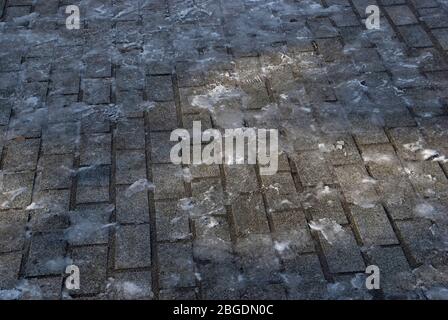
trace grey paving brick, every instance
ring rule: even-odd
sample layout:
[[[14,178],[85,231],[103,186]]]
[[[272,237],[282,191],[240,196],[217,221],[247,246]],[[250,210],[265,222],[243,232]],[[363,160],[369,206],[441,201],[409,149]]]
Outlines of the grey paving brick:
[[[346,200],[350,203],[366,207],[370,207],[378,201],[378,196],[374,187],[374,182],[368,175],[364,167],[357,165],[348,165],[348,166],[335,167],[335,173],[344,193]]]
[[[225,176],[226,174],[227,191],[233,194],[241,193],[246,192],[253,192],[259,189],[254,166],[248,165],[225,165],[224,168]]]
[[[192,193],[192,200],[194,207],[190,212],[191,215],[196,216],[212,215],[227,214],[224,207],[225,201],[225,197],[220,179],[207,179],[203,180],[193,181],[191,185]]]
[[[18,279],[20,268],[22,256],[21,252],[13,252],[9,253],[0,255],[0,270],[1,274],[0,281],[0,288],[4,290],[14,288],[16,283]]]
[[[44,154],[56,154],[73,153],[75,150],[78,143],[79,139],[80,128],[79,123],[73,122],[61,122],[63,123],[52,124],[43,130],[42,135],[42,149]]]
[[[368,253],[372,258],[372,262],[380,268],[380,271],[383,276],[381,283],[381,287],[387,298],[403,299],[404,298],[416,298],[416,291],[413,295],[413,284],[416,282],[411,273],[411,270],[404,254],[400,247],[379,247]]]
[[[404,179],[398,179],[400,180],[387,181],[383,181],[378,184],[377,189],[381,198],[384,202],[387,210],[393,219],[402,219],[411,218],[413,215],[413,210],[415,206],[415,201],[417,198],[414,191],[412,186],[408,180]]]
[[[112,143],[110,134],[97,134],[93,135],[81,135],[80,152],[80,165],[94,165],[111,164],[111,151]]]
[[[149,222],[149,213],[148,196],[146,190],[140,192],[132,193],[127,190],[131,186],[126,185],[122,185],[116,187],[116,215],[118,223],[145,223]]]
[[[444,28],[442,29],[434,29],[431,31],[438,41],[444,50],[448,50],[448,38],[447,34],[448,28]]]
[[[426,161],[424,162],[406,162],[404,165],[405,171],[414,187],[419,194],[423,196],[430,197],[438,197],[446,195],[448,188],[447,190],[448,181],[444,173],[440,167],[437,162],[430,162]]]
[[[170,154],[172,147],[178,143],[174,141],[170,141],[171,132],[167,131],[161,132],[155,132],[151,133],[151,139],[150,137],[151,145],[151,163],[171,163],[171,159]]]
[[[119,184],[131,184],[137,181],[137,180],[146,178],[146,156],[144,150],[119,150],[116,154],[116,182]]]
[[[417,25],[412,25],[408,26],[404,26],[399,28],[400,31],[408,46],[413,47],[431,47],[433,44],[431,40],[427,34],[421,26]]]
[[[166,244],[158,244],[160,270],[161,270],[159,279],[161,287],[164,288],[191,287],[195,285],[196,278],[194,271],[194,265],[192,253],[192,247],[190,243],[166,243]]]
[[[155,208],[157,228],[157,239],[160,241],[168,240],[172,241],[190,238],[192,235],[190,231],[189,218],[188,212],[184,210],[180,206],[177,201],[155,201]]]
[[[182,198],[185,193],[184,185],[183,180],[183,172],[180,166],[169,164],[163,164],[157,165],[157,164],[152,166],[153,178],[153,182],[155,186],[155,191],[154,195],[155,199],[173,199]]]
[[[72,173],[73,163],[73,155],[45,155],[40,158],[39,165],[42,171],[42,174],[40,182],[40,187],[43,189],[53,189],[70,188],[71,184]]]
[[[24,244],[25,238],[25,229],[28,217],[26,213],[22,211],[2,211],[0,215],[0,219],[1,223],[0,228],[2,230],[0,238],[0,244],[1,242],[0,251],[2,252],[21,251]]]
[[[115,138],[116,144],[117,149],[143,149],[145,146],[145,140],[144,123],[143,119],[137,118],[125,119],[118,122],[115,134]]]
[[[232,203],[232,208],[234,217],[236,222],[236,226],[239,234],[244,235],[255,233],[269,233],[269,228],[267,218],[262,198],[258,192],[253,194],[245,195],[241,195],[234,199]]]
[[[45,234],[33,235],[29,251],[29,254],[26,265],[26,272],[27,276],[51,275],[60,274],[64,271],[67,264],[65,257],[65,242],[61,233],[47,233]]]
[[[109,201],[110,166],[91,166],[89,167],[85,167],[80,169],[78,175],[77,195],[76,198],[77,203],[83,203]]]
[[[157,101],[172,101],[174,98],[173,86],[172,83],[171,76],[151,76],[147,78],[146,89],[147,94],[150,100]]]
[[[278,272],[280,268],[280,262],[275,252],[273,243],[269,235],[253,234],[251,235],[240,239],[236,245],[236,250],[240,257],[239,262],[243,269],[243,275],[248,284],[265,284],[278,279]]]
[[[321,234],[319,235],[325,256],[326,256],[330,271],[333,273],[348,272],[365,271],[365,268],[361,253],[357,245],[352,232],[348,227],[344,227],[338,236],[338,241],[331,244],[323,238]]]
[[[83,97],[83,101],[89,104],[105,104],[110,103],[111,85],[107,80],[97,79],[87,79],[82,82]]]
[[[24,208],[31,203],[32,189],[33,189],[34,173],[32,172],[22,172],[18,173],[4,173],[0,181],[2,182],[1,188],[0,201],[0,206],[3,208]]]
[[[65,230],[65,235],[68,242],[71,246],[88,245],[107,244],[109,239],[109,233],[112,227],[109,223],[111,220],[111,211],[109,206],[105,205],[82,206],[69,213],[70,227]]]
[[[285,260],[285,257],[296,256],[298,252],[310,252],[314,251],[314,246],[303,211],[299,209],[292,211],[288,211],[276,212],[272,214],[273,225],[275,232],[275,240],[281,249],[278,250],[281,257]],[[286,249],[283,250],[282,246],[286,245]]]
[[[301,183],[305,186],[311,186],[316,185],[320,183],[329,184],[333,183],[334,179],[333,174],[328,165],[326,161],[324,156],[318,151],[305,151],[293,156],[293,158],[297,168]]]
[[[87,78],[101,78],[110,77],[112,68],[111,63],[111,59],[100,54],[93,54],[88,56],[87,56],[85,61],[86,63],[86,69],[85,73]]]
[[[117,230],[115,240],[116,244],[115,255],[115,269],[122,269],[144,267],[148,267],[151,265],[150,228],[148,224],[142,224],[140,225],[132,225],[120,226]]]
[[[193,243],[193,247],[195,259],[205,263],[222,263],[226,264],[232,261],[232,247],[230,235],[230,228],[226,217],[216,216],[204,216],[200,217],[194,218],[195,239]]]
[[[316,254],[307,254],[298,256],[284,262],[287,271],[284,275],[288,281],[286,283],[288,294],[288,298],[293,299],[309,299],[322,297],[326,291],[326,282],[321,269],[319,260]]]
[[[342,206],[340,199],[342,198],[339,191],[329,187],[330,186],[324,186],[321,188],[316,188],[316,190],[306,190],[302,196],[302,205],[305,210],[310,213],[313,219],[317,221],[321,219],[328,218],[340,224],[347,224],[348,222]]]
[[[106,285],[107,253],[108,255],[107,247],[103,246],[96,246],[94,247],[79,247],[72,250],[70,255],[73,263],[79,267],[80,271],[80,289],[71,291],[70,294],[74,295],[85,294],[97,294],[104,290]]]
[[[389,179],[393,179],[393,177],[399,177],[403,175],[403,170],[394,150],[393,145],[388,144],[369,145],[361,146],[361,153],[364,161],[369,169],[370,174],[376,179],[381,180]]]
[[[391,7],[386,7],[385,9],[395,24],[400,26],[403,25],[413,24],[418,23],[417,19],[409,8],[408,6],[393,6]]]
[[[148,120],[151,131],[172,130],[178,128],[178,124],[177,120],[176,109],[174,102],[158,102],[154,104],[154,107],[148,110]]]
[[[112,300],[151,300],[154,296],[152,289],[152,280],[151,273],[146,271],[140,272],[131,272],[117,273],[113,275],[112,279],[110,279],[108,283],[109,287],[106,287],[105,298]],[[127,290],[127,286],[131,286],[136,290]]]
[[[376,206],[372,208],[362,208],[358,206],[351,206],[351,212],[356,225],[359,231],[363,242],[368,245],[383,245],[398,244],[398,241],[390,224],[387,216],[384,210],[381,206]]]
[[[40,139],[28,139],[23,141],[14,140],[8,144],[6,156],[4,162],[4,169],[17,171],[32,170],[36,169],[37,160],[39,153],[40,143]]]

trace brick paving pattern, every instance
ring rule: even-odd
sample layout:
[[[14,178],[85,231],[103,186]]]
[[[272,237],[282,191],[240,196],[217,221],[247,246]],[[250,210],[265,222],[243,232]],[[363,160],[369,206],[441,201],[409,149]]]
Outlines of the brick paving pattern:
[[[285,0],[281,1],[207,0],[0,0],[0,189],[0,297],[11,299],[290,299],[435,299],[448,297],[448,2],[443,0]],[[189,128],[199,119],[203,129],[251,127],[279,129],[281,150],[278,172],[272,176],[260,175],[260,165],[173,165],[170,160],[170,132],[177,128]],[[75,263],[81,270],[81,290],[67,290],[64,285],[65,266]],[[364,286],[366,265],[377,264],[381,271],[381,290],[369,291]],[[367,30],[363,21],[368,4],[377,4],[381,10],[381,30]],[[74,4],[81,8],[81,29],[67,30],[65,6]]]

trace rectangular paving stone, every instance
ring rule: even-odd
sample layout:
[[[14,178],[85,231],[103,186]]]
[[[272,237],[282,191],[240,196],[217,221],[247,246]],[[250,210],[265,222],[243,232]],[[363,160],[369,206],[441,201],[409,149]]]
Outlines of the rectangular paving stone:
[[[324,253],[327,259],[328,265],[332,273],[350,272],[365,271],[365,267],[360,250],[357,245],[352,232],[349,227],[343,227],[343,230],[338,236],[337,242],[331,244],[323,238],[323,236],[319,233],[320,242],[323,248]]]
[[[232,200],[232,207],[233,215],[235,219],[235,225],[237,229],[238,234],[242,235],[246,235],[254,233],[269,233],[269,228],[267,218],[263,203],[262,196],[258,193],[254,193],[247,195],[241,195],[236,198]]]
[[[384,203],[387,210],[393,219],[404,219],[411,218],[416,204],[415,203],[417,197],[412,186],[408,180],[404,179],[399,179],[395,180],[383,181],[377,185],[377,189],[381,198]]]
[[[113,274],[113,278],[108,281],[109,286],[106,290],[105,297],[110,300],[149,300],[153,299],[154,295],[152,288],[152,279],[151,272],[147,271],[142,271],[138,272],[122,272]],[[136,290],[123,290],[123,286],[124,287],[129,285]]]
[[[173,146],[178,143],[174,141],[170,141],[171,132],[167,131],[161,132],[152,132],[150,137],[151,145],[151,163],[171,163],[170,153]]]
[[[434,36],[438,41],[441,46],[444,50],[448,50],[448,38],[447,31],[448,33],[448,28],[444,28],[442,29],[435,29],[431,30],[431,31]]]
[[[264,284],[270,283],[277,278],[277,273],[280,268],[280,262],[276,255],[273,243],[269,235],[253,234],[252,235],[239,239],[236,245],[236,251],[239,257],[238,262],[242,267],[244,272],[243,275],[249,283]]]
[[[92,165],[111,164],[111,151],[112,143],[110,134],[92,134],[88,135],[81,135],[80,154],[80,165]]]
[[[40,141],[39,139],[27,139],[22,141],[14,140],[8,144],[3,168],[7,170],[23,171],[28,170],[33,170],[36,168],[37,160],[39,155]]]
[[[53,232],[54,233],[49,233],[34,235],[32,236],[28,259],[26,265],[26,276],[36,276],[60,274],[64,271],[66,266],[65,253],[65,242],[61,233]]]
[[[423,162],[406,162],[404,165],[404,170],[418,194],[419,194],[425,197],[442,197],[446,196],[448,189],[448,181],[443,171],[437,162],[421,161]]]
[[[116,130],[115,135],[115,141],[117,149],[143,149],[145,146],[145,141],[144,120],[140,118],[129,118],[118,121]]]
[[[161,288],[191,287],[195,285],[196,281],[194,270],[194,264],[192,252],[192,247],[191,243],[163,243],[158,245],[159,262],[160,272],[159,279]]]
[[[145,85],[145,76],[144,71],[137,67],[133,66],[128,67],[121,67],[116,70],[116,84],[118,89],[121,90],[144,89]]]
[[[89,104],[105,104],[110,103],[111,88],[111,84],[108,80],[98,79],[84,79],[82,82],[83,97],[83,101]]]
[[[205,179],[203,180],[199,180],[193,181],[191,185],[192,197],[192,201],[194,205],[194,209],[190,214],[195,216],[214,215],[227,214],[224,205],[225,201],[225,197],[222,186],[221,179]]]
[[[394,128],[389,131],[392,141],[400,157],[405,160],[410,160],[412,161],[420,159],[419,158],[418,150],[423,147],[427,144],[426,143],[423,136],[420,132],[418,128],[414,127],[406,127],[402,128]]]
[[[224,170],[226,178],[227,191],[233,194],[248,192],[253,192],[259,189],[256,175],[254,166],[250,165],[238,165],[224,165]]]
[[[435,241],[433,233],[431,232],[431,228],[432,224],[430,220],[424,219],[420,219],[416,220],[402,221],[397,221],[397,226],[401,236],[403,238],[404,244],[410,251],[412,256],[416,263],[422,263],[431,256],[434,249]]]
[[[313,190],[306,190],[303,195],[302,205],[306,212],[310,213],[312,217],[315,221],[322,219],[327,218],[334,221],[339,224],[347,224],[348,222],[343,208],[340,201],[341,197],[340,192],[334,189],[327,186],[324,186],[323,188],[313,192]]]
[[[355,224],[359,231],[363,242],[367,245],[382,245],[399,244],[391,225],[385,212],[381,206],[378,205],[372,208],[364,208],[357,206],[351,206],[351,211]]]
[[[72,173],[73,163],[73,155],[45,155],[41,157],[39,163],[39,167],[43,171],[40,180],[40,187],[45,190],[50,189],[55,189],[70,188],[71,184]]]
[[[333,168],[341,186],[346,199],[348,203],[364,206],[370,206],[378,201],[378,196],[375,190],[374,184],[368,175],[366,170],[363,166],[355,165],[347,165]]]
[[[232,261],[232,246],[230,234],[230,230],[227,217],[221,216],[204,216],[202,217],[194,217],[193,219],[195,234],[195,238],[193,244],[194,256],[196,261],[200,260],[203,263],[226,263]]]
[[[153,164],[152,167],[153,177],[153,181],[155,188],[154,196],[156,200],[161,199],[178,199],[183,197],[185,193],[182,168],[180,166],[171,164]]]
[[[150,228],[149,224],[142,224],[138,225],[133,225],[119,226],[116,232],[115,241],[116,248],[115,249],[115,269],[121,269],[147,267],[151,266],[151,249]]]
[[[334,182],[334,176],[327,163],[324,156],[318,151],[305,151],[294,155],[293,158],[297,168],[301,183],[305,186],[312,186],[317,185],[320,183],[326,184],[330,184]]]
[[[292,211],[285,211],[272,213],[272,219],[275,232],[275,239],[280,245],[286,245],[286,249],[282,251],[281,249],[279,253],[282,258],[287,257],[291,255],[295,256],[299,251],[300,253],[307,252],[314,252],[314,246],[305,217],[304,213],[300,208]]]
[[[238,280],[236,275],[237,271],[236,265],[230,261],[222,261],[220,262],[215,262],[200,264],[199,269],[202,297],[208,300],[215,300],[219,298],[226,299],[239,299],[240,296],[238,290]]]
[[[68,71],[64,72],[65,71],[59,71],[52,74],[51,78],[52,90],[52,94],[78,94],[80,87],[80,78],[78,73],[73,71],[72,72]]]
[[[388,144],[376,144],[374,145],[365,145],[360,147],[362,156],[364,161],[369,169],[370,174],[376,179],[381,180],[394,179],[394,177],[399,177],[403,175],[403,170],[394,149],[392,145]]]
[[[261,176],[262,183],[262,187],[266,196],[267,204],[270,211],[279,211],[292,209],[297,208],[300,206],[293,179],[290,172],[286,172],[282,173],[278,173],[274,175],[270,176]]]
[[[388,14],[391,18],[394,24],[399,26],[404,25],[413,24],[417,24],[418,22],[417,18],[414,15],[407,5],[401,5],[400,6],[396,6],[386,7],[385,9]]]
[[[373,264],[377,265],[380,269],[380,271],[383,276],[380,285],[387,299],[405,299],[409,298],[409,292],[413,292],[412,283],[414,282],[410,267],[402,250],[400,247],[378,247],[369,252]],[[410,296],[415,299],[417,296]]]
[[[109,200],[110,166],[94,166],[92,167],[86,167],[81,169],[78,175],[78,181],[76,201],[79,203],[100,202]]]
[[[23,211],[7,210],[9,211],[0,211],[0,252],[4,253],[7,252],[18,251],[22,250],[24,244],[25,238],[25,229],[28,218],[28,214]]]
[[[118,150],[116,154],[116,184],[132,184],[138,180],[146,178],[146,156],[144,150]]]
[[[144,101],[143,94],[143,90],[135,89],[128,90],[116,90],[115,93],[116,103],[121,109],[123,116],[130,117],[143,117],[144,112],[152,108],[153,104],[149,102]]]
[[[110,132],[110,125],[108,117],[103,107],[101,106],[89,106],[89,110],[93,111],[81,117],[81,133],[85,134],[90,133],[106,133]]]
[[[50,124],[47,128],[43,128],[42,135],[42,148],[44,154],[58,154],[73,153],[78,143],[80,130],[80,126],[79,123],[73,122],[65,122],[61,123]]]
[[[149,100],[158,101],[156,102],[170,101],[174,100],[173,84],[172,83],[171,76],[150,76],[147,78],[146,89],[147,94]]]
[[[287,286],[288,296],[289,299],[312,299],[314,298],[319,299],[327,290],[327,283],[322,272],[319,260],[316,254],[306,254],[302,255],[299,255],[289,260],[284,261],[286,268],[285,276],[290,280]]]
[[[28,206],[31,202],[32,193],[34,177],[34,172],[21,172],[19,173],[4,173],[0,181],[3,183],[1,188],[0,199],[0,207],[4,209],[7,208],[24,208]]]
[[[173,130],[178,128],[177,116],[176,111],[176,107],[174,102],[156,102],[153,107],[148,110],[148,116],[147,114],[150,130],[151,131]]]
[[[97,294],[103,291],[106,285],[107,259],[108,250],[106,246],[97,246],[93,247],[83,247],[73,248],[70,255],[73,263],[79,267],[80,271],[80,289],[71,291],[69,292],[73,295],[90,294]]]
[[[149,223],[149,213],[148,198],[147,189],[140,192],[133,193],[128,191],[129,185],[121,185],[116,187],[116,216],[117,222],[122,223]]]
[[[155,209],[157,229],[157,237],[158,241],[174,241],[178,240],[187,239],[192,236],[190,229],[189,220],[189,216],[188,211],[183,210],[177,201],[155,201]]]
[[[94,54],[86,57],[85,61],[86,63],[86,69],[85,74],[87,78],[103,78],[111,76],[112,67],[110,58],[100,54]]]
[[[112,211],[108,205],[87,205],[85,206],[78,206],[77,209],[69,213],[70,223],[70,227],[65,232],[68,243],[72,246],[90,245],[107,244],[109,239],[109,233],[112,227],[108,224],[111,220],[111,215]]]
[[[14,288],[18,280],[22,256],[21,252],[11,252],[13,253],[1,254],[0,257],[0,289],[5,290]]]
[[[332,165],[338,165],[353,164],[360,163],[361,158],[355,143],[353,139],[350,135],[338,135],[334,136],[326,136],[321,140],[321,144],[319,144],[319,148]]]
[[[11,114],[12,104],[6,99],[0,99],[0,125],[8,125]]]
[[[421,26],[417,25],[408,25],[410,26],[405,26],[399,27],[400,32],[408,45],[408,46],[413,47],[430,47],[434,45],[428,35]]]

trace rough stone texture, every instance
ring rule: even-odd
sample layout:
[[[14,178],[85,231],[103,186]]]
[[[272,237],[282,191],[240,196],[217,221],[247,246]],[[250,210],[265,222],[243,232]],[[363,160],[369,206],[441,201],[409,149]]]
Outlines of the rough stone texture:
[[[448,8],[446,0],[363,0],[261,1],[125,1],[80,1],[81,30],[67,30],[63,20],[67,1],[0,0],[0,232],[0,289],[16,294],[18,299],[187,299],[311,299],[432,298],[446,290],[448,167]],[[170,132],[181,127],[191,134],[193,121],[201,121],[202,129],[256,128],[279,129],[280,156],[276,175],[262,176],[263,163],[197,165],[170,163]],[[359,285],[368,264],[377,264],[382,272],[382,290],[372,293]],[[81,268],[81,291],[67,291],[63,285],[63,269],[72,262]],[[366,5],[378,4],[381,11],[381,30],[365,30]]]

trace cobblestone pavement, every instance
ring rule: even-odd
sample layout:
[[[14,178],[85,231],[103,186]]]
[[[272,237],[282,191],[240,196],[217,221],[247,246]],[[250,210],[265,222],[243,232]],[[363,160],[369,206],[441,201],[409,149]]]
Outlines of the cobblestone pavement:
[[[1,158],[0,227],[0,297],[5,298],[85,299],[126,298],[172,299],[258,298],[283,299],[384,299],[399,298],[422,299],[448,298],[448,161],[448,2],[440,0],[307,0],[301,1],[231,0],[0,0],[0,146]],[[181,166],[170,163],[170,132],[177,128],[190,128],[194,120],[201,120],[203,129],[251,127],[279,129],[282,152],[277,175],[260,176],[258,165]],[[381,270],[381,290],[368,291],[364,286],[365,268],[375,263]],[[381,30],[367,30],[363,22],[368,4],[378,4],[381,10]],[[64,285],[66,265],[80,266],[81,289],[68,291]],[[81,29],[67,30],[65,7],[71,4],[81,7]]]

